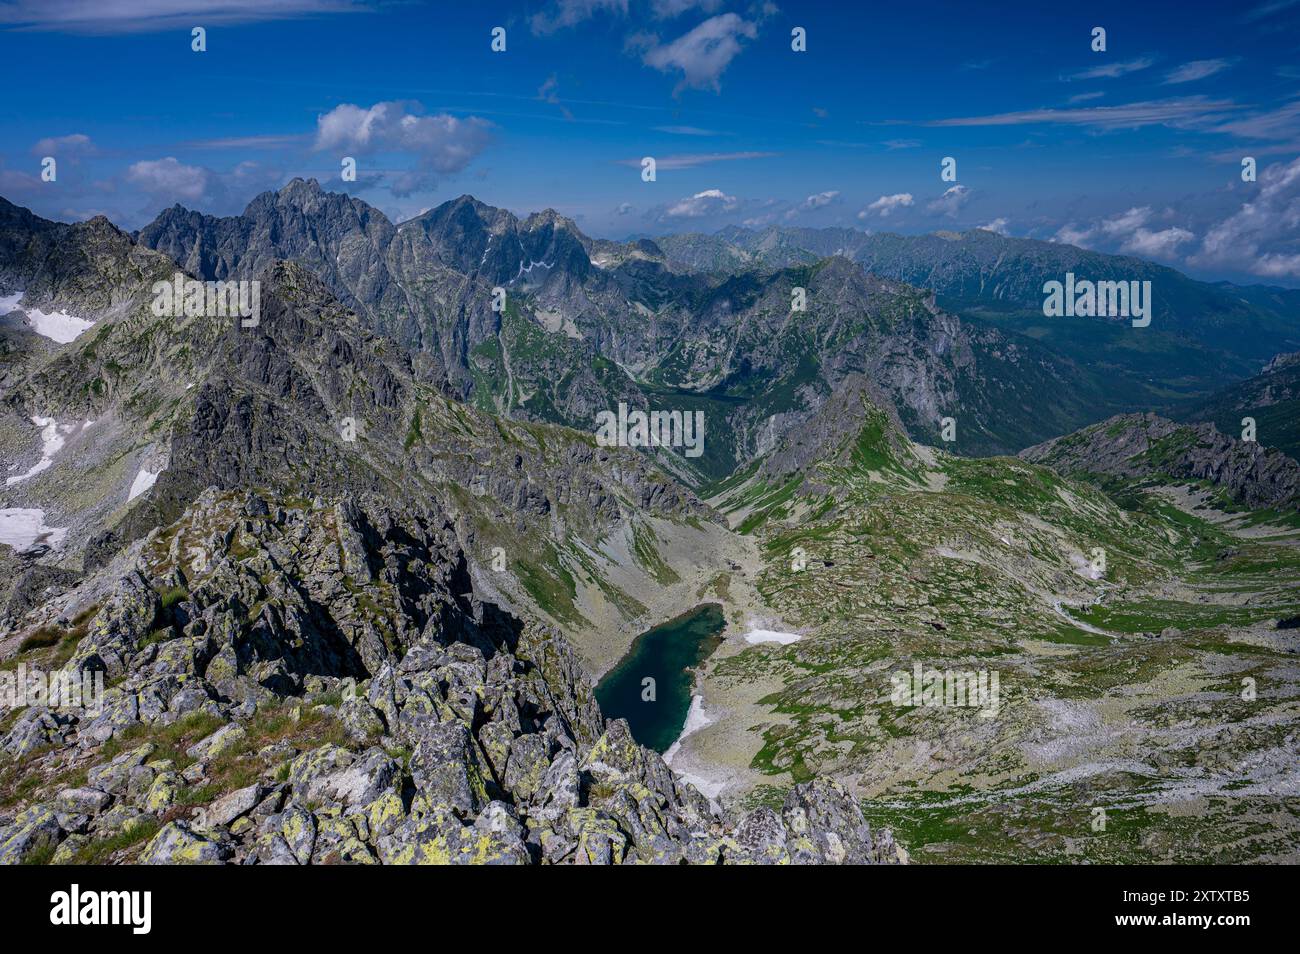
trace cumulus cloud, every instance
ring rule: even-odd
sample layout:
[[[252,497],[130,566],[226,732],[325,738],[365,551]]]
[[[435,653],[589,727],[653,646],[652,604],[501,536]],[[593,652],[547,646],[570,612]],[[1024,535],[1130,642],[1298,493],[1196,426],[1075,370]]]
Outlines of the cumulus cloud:
[[[738,201],[735,196],[728,195],[718,189],[709,189],[680,200],[667,208],[663,214],[668,218],[696,218],[731,211],[737,207]]]
[[[640,50],[645,64],[663,72],[680,71],[683,75],[674,92],[688,88],[720,90],[720,77],[734,58],[741,52],[745,41],[757,39],[757,24],[734,13],[726,13],[705,20],[693,29],[669,43],[663,45],[654,35],[638,34],[629,39],[629,48]]]
[[[876,214],[883,219],[899,209],[912,206],[915,198],[909,193],[898,193],[890,195],[882,195],[871,203],[864,209],[858,213],[858,218],[864,220]]]
[[[809,211],[824,207],[835,201],[840,195],[840,191],[825,191],[809,196],[800,204],[799,209],[802,211]]]
[[[1123,212],[1100,220],[1085,226],[1079,226],[1072,222],[1061,226],[1051,241],[1091,248],[1093,240],[1118,240],[1126,238],[1145,225],[1151,219],[1152,211],[1150,207],[1133,207]]]
[[[1167,73],[1163,82],[1167,85],[1179,84],[1196,81],[1212,76],[1229,68],[1233,61],[1223,58],[1210,59],[1191,61],[1180,66]]]
[[[978,226],[977,228],[990,231],[1005,236],[1009,234],[1008,226],[1010,221],[1004,217],[999,217],[986,224]]]
[[[1147,257],[1173,259],[1178,253],[1178,246],[1195,238],[1191,231],[1177,227],[1170,227],[1156,232],[1146,228],[1138,228],[1121,246],[1121,251],[1140,256]]]
[[[1053,237],[1052,241],[1089,248],[1100,246],[1145,258],[1174,259],[1180,254],[1180,246],[1195,240],[1195,234],[1188,229],[1178,226],[1159,227],[1151,223],[1157,216],[1150,206],[1130,208],[1122,212],[1096,220],[1082,227],[1072,222],[1062,226]],[[1167,209],[1162,215],[1166,219],[1175,213]]]
[[[229,214],[242,210],[251,195],[277,187],[288,178],[284,170],[251,160],[238,163],[229,171],[218,171],[202,166],[183,163],[171,156],[160,159],[139,161],[129,166],[114,189],[120,197],[141,196],[145,199],[144,208],[124,211],[110,217],[116,222],[128,223],[152,218],[161,207],[180,203],[216,214]]]
[[[180,200],[195,202],[203,198],[207,191],[211,177],[209,171],[201,167],[183,164],[174,157],[166,157],[158,160],[142,160],[131,165],[125,174],[126,181],[147,194],[152,198],[172,202]]]
[[[1102,221],[1098,227],[1101,232],[1109,236],[1119,236],[1128,235],[1147,223],[1152,215],[1151,207],[1133,207],[1118,215]]]
[[[944,215],[954,218],[967,203],[971,196],[971,190],[964,185],[958,184],[949,188],[939,197],[927,204],[926,211],[933,215]]]
[[[1050,241],[1083,247],[1087,247],[1087,244],[1096,233],[1094,228],[1087,227],[1081,228],[1072,223],[1068,223],[1060,228]]]
[[[1254,198],[1244,203],[1238,211],[1206,232],[1199,251],[1188,260],[1197,265],[1225,265],[1264,277],[1300,277],[1300,157],[1287,164],[1275,164],[1264,169],[1259,176],[1258,191]]]
[[[416,167],[398,176],[388,185],[395,196],[404,197],[419,189],[432,187],[438,176],[462,172],[491,142],[491,124],[476,117],[460,118],[449,114],[423,115],[418,103],[393,101],[378,103],[367,108],[351,104],[343,104],[318,117],[315,146],[318,151],[329,150],[359,154],[393,152],[407,153],[416,157]]]

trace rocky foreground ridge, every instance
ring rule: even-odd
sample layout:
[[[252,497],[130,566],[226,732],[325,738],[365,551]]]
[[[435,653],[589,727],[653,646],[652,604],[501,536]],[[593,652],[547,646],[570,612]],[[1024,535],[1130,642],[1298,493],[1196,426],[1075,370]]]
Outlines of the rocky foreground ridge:
[[[623,720],[604,721],[576,657],[560,634],[528,624],[478,597],[446,514],[398,510],[368,499],[312,500],[208,490],[171,526],[151,532],[103,604],[42,629],[31,657],[73,672],[100,671],[107,687],[99,714],[36,706],[0,714],[0,862],[265,863],[873,863],[897,861],[902,854],[887,831],[871,831],[854,797],[833,781],[819,780],[791,788],[780,810],[763,807],[734,818],[675,777],[657,754],[636,744]]]

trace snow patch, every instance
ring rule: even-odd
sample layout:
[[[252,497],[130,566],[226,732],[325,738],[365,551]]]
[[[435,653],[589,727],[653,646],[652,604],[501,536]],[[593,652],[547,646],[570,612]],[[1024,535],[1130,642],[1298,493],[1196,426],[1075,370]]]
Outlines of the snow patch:
[[[80,423],[60,424],[52,417],[33,416],[30,421],[41,429],[42,458],[24,474],[6,477],[6,487],[27,480],[52,466],[54,457],[63,447],[67,437],[94,424],[90,419]]]
[[[691,784],[710,801],[714,801],[727,785],[727,780],[714,780],[693,772],[672,768],[673,759],[679,754],[682,743],[687,737],[713,723],[716,719],[705,712],[701,695],[695,694],[692,699],[682,732],[678,738],[663,755],[663,759],[681,782]]]
[[[40,509],[5,508],[0,510],[0,543],[6,544],[18,550],[26,549],[35,543],[42,542],[55,547],[61,545],[67,534],[67,529],[49,527],[44,524],[45,511]]]
[[[48,312],[35,308],[24,308],[27,320],[35,332],[62,344],[70,343],[96,323],[92,320],[87,320],[63,310]],[[0,296],[0,316],[7,315],[16,310],[25,292],[20,291],[7,296]]]
[[[129,491],[128,498],[128,502],[143,494],[153,486],[159,475],[156,473],[152,473],[142,467],[135,477]]]
[[[703,795],[711,801],[715,800],[727,785],[727,781],[719,780],[711,780],[690,772],[677,772],[677,776],[681,781],[692,785]]]
[[[781,632],[764,629],[753,629],[745,635],[745,641],[752,644],[771,643],[778,643],[782,645],[788,645],[800,641],[803,637],[799,634]]]
[[[713,723],[715,719],[704,711],[702,695],[693,695],[683,729],[678,738],[665,753],[663,757],[665,763],[671,766],[673,757],[677,754],[683,741],[690,735]]]

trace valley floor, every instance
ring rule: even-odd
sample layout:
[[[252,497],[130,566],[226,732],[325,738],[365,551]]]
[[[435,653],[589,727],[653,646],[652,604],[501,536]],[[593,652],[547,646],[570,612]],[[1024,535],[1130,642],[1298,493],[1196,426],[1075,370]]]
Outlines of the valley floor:
[[[682,740],[672,766],[724,800],[752,805],[780,799],[789,783],[829,773],[858,793],[873,824],[889,824],[917,862],[1297,862],[1300,853],[1300,630],[1277,625],[1300,612],[1300,530],[1214,509],[1195,488],[1135,488],[1122,497],[1128,525],[1102,531],[1092,504],[1054,487],[1038,502],[1032,474],[1010,478],[1004,511],[951,492],[874,493],[872,501],[829,520],[806,520],[760,533],[764,562],[756,580],[771,617],[805,635],[795,643],[750,645],[743,637],[763,610],[751,609],[697,676],[701,725]],[[993,718],[974,708],[899,706],[891,701],[891,677],[919,663],[928,671],[990,671],[999,677],[1000,700]],[[1110,565],[1097,581],[1080,562],[1091,541],[1107,548]],[[960,491],[984,463],[958,462],[949,468],[949,490]],[[798,545],[809,554],[806,569],[792,573],[789,553]],[[1074,573],[1051,568],[1065,554]]]

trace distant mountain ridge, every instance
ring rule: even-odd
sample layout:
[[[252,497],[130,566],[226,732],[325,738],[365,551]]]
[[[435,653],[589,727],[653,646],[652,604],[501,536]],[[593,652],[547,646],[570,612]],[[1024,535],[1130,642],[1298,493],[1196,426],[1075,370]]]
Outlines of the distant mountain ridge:
[[[963,325],[905,285],[868,278],[843,259],[767,268],[735,277],[700,275],[673,268],[656,241],[617,243],[591,239],[553,209],[521,218],[464,195],[396,226],[357,198],[325,192],[316,181],[295,180],[281,190],[256,197],[241,216],[215,218],[172,207],[137,234],[138,240],[208,279],[250,276],[272,259],[287,258],[303,263],[378,332],[413,348],[446,379],[450,395],[496,412],[590,429],[596,413],[624,402],[643,408],[669,400],[710,411],[713,444],[697,469],[668,454],[662,462],[689,481],[715,479],[773,446],[774,439],[815,411],[845,373],[865,373],[879,384],[915,437],[934,441],[941,418],[962,407],[968,419],[957,448],[973,453],[1007,452],[1088,421],[1106,398],[1102,381],[1026,339],[1011,340],[995,329]],[[795,286],[809,289],[808,312],[800,316],[790,307]],[[490,305],[493,287],[506,289],[508,304],[499,314]],[[1057,406],[1043,414],[1044,397],[1057,395]]]
[[[1253,420],[1258,439],[1300,460],[1300,351],[1277,355],[1267,363],[1259,374],[1221,389],[1193,402],[1171,407],[1167,412],[1174,418],[1188,422],[1209,421],[1226,434],[1241,432],[1247,418]]]
[[[1105,370],[1112,393],[1133,411],[1160,406],[1181,396],[1203,396],[1222,386],[1225,378],[1246,378],[1274,353],[1300,348],[1300,290],[1196,281],[1171,268],[1132,257],[1103,254],[1060,243],[1009,237],[982,229],[909,236],[841,228],[820,229],[772,226],[759,231],[730,227],[711,235],[693,234],[663,237],[656,241],[674,266],[708,272],[791,264],[831,254],[843,255],[872,273],[934,291],[940,306],[968,321],[988,323],[1006,332],[1033,338],[1086,367]],[[1068,272],[1089,280],[1150,281],[1154,308],[1153,325],[1134,335],[1118,321],[1047,318],[1043,315],[1044,282],[1063,279]]]

